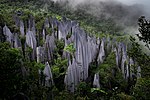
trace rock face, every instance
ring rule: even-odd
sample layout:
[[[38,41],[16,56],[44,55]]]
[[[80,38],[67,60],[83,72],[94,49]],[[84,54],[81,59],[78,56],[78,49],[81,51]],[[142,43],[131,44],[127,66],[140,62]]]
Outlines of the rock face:
[[[20,31],[22,36],[26,35],[25,34],[24,29],[24,25],[23,21],[20,21]]]
[[[138,66],[137,71],[137,78],[141,78],[141,68],[142,67]]]
[[[46,62],[45,67],[43,72],[45,76],[45,85],[48,87],[52,86],[53,84],[54,86],[53,78],[50,66],[48,62]]]
[[[129,72],[127,71],[129,71],[128,67],[127,58],[126,45],[122,44],[122,59],[121,66],[121,70],[124,76],[125,79],[126,77],[126,80],[129,76]]]
[[[8,27],[5,25],[3,28],[3,32],[6,37],[6,41],[11,42],[9,43],[13,43],[13,35]]]
[[[99,73],[96,73],[94,76],[93,87],[98,88],[100,88],[100,84],[99,81],[100,83],[99,77]]]
[[[52,60],[53,58],[54,48],[56,47],[55,42],[55,38],[53,33],[50,37],[49,35],[46,36],[45,49],[47,53],[45,54],[47,54],[46,58],[48,59],[46,60]]]
[[[115,52],[116,58],[116,65],[121,71],[123,75],[123,76],[126,80],[130,77],[132,77],[132,72],[130,71],[131,67],[134,63],[131,58],[129,60],[127,53],[127,47],[124,43],[118,42],[116,42],[112,43],[109,38],[102,38],[102,39],[94,37],[89,36],[84,30],[82,30],[76,22],[65,19],[65,18],[60,21],[59,21],[55,18],[46,18],[45,22],[43,26],[42,31],[38,36],[42,36],[42,40],[43,42],[40,47],[38,44],[39,42],[36,31],[34,19],[32,16],[28,21],[28,23],[27,32],[24,32],[24,25],[23,21],[16,19],[16,23],[19,28],[20,26],[20,35],[26,37],[25,44],[26,42],[26,48],[28,47],[32,48],[32,58],[33,60],[37,60],[38,63],[46,63],[44,70],[44,75],[46,75],[45,80],[46,86],[50,86],[54,84],[51,70],[50,66],[48,62],[51,62],[54,58],[53,52],[54,53],[55,52],[56,44],[56,40],[60,40],[63,39],[65,44],[65,47],[72,43],[74,44],[75,51],[73,54],[63,51],[62,57],[68,59],[68,66],[69,64],[65,77],[64,82],[66,86],[66,87],[69,91],[74,92],[76,88],[76,87],[81,81],[85,81],[88,78],[89,74],[89,66],[91,62],[95,61],[99,64],[102,64],[106,56],[109,52]],[[9,42],[16,48],[21,46],[21,43],[19,38],[19,34],[13,34],[5,24],[3,31],[4,35],[6,35],[6,40]],[[93,86],[97,88],[100,88],[100,82],[99,75],[97,72],[94,76]],[[137,76],[139,77],[142,75],[140,74],[141,70],[140,67],[138,67],[137,72]],[[46,30],[48,27],[52,30],[50,35]]]
[[[44,62],[45,58],[45,51],[44,47],[39,46],[39,47],[36,48],[37,58],[37,62],[39,63],[40,62]]]
[[[35,35],[32,31],[28,31],[26,34],[26,42],[28,46],[35,50],[36,48],[36,39]]]
[[[13,38],[14,42],[13,46],[16,48],[22,47],[21,46],[21,42],[19,38],[17,32],[16,35],[15,33],[13,37],[15,38]]]
[[[99,65],[101,62],[102,64],[105,56],[104,45],[104,40],[102,39],[100,47],[99,55],[98,56],[98,60],[97,58]]]
[[[18,39],[18,34],[16,33],[11,33],[10,29],[5,25],[3,29],[3,34],[5,35],[6,39],[6,41],[11,43],[11,46],[16,48],[21,47],[21,42],[19,38]]]
[[[35,35],[33,31],[28,31],[26,34],[26,44],[33,49],[32,55],[32,59],[35,59],[36,55],[35,56],[36,52],[37,43]]]
[[[80,75],[81,71],[80,73],[80,68],[78,67],[76,62],[74,58],[72,64],[70,63],[68,68],[67,71],[64,82],[66,85],[66,87],[69,91],[74,92],[75,88],[78,84],[80,81]]]

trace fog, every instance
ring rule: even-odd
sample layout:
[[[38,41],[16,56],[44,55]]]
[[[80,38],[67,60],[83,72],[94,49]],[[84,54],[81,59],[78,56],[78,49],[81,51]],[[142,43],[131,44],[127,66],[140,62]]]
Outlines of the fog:
[[[145,15],[148,17],[150,17],[150,13],[149,8],[150,10],[150,0],[68,0],[70,4],[72,7],[76,7],[77,5],[83,3],[81,4],[86,3],[88,3],[86,2],[91,3],[106,2],[123,3],[122,4],[130,6],[133,5],[140,5],[141,7],[141,9],[145,11]],[[62,2],[67,0],[53,0],[53,1],[57,2],[56,1],[60,2],[61,1]]]
[[[149,7],[150,3],[150,0],[90,0],[92,2],[107,1],[112,1],[116,2],[116,1],[120,2],[124,4],[130,5],[137,4],[142,4],[148,7]],[[88,2],[87,1],[89,2],[89,0],[69,0],[68,1],[73,3],[76,4],[84,2]],[[66,1],[64,0],[52,0],[56,2],[57,1]]]
[[[149,12],[150,6],[150,0],[54,0],[52,1],[58,2],[62,2],[67,1],[71,8],[76,9],[74,10],[81,8],[86,10],[83,10],[87,13],[92,14],[90,15],[94,16],[98,18],[101,18],[101,15],[104,15],[105,18],[111,18],[117,23],[115,24],[122,25],[124,28],[125,26],[125,31],[129,31],[128,30],[133,32],[136,33],[138,32],[137,22],[139,17],[144,15],[146,18],[150,19],[150,10]]]
[[[140,4],[145,12],[146,12],[145,15],[148,15],[146,16],[150,18],[150,9],[149,11],[150,7],[150,0],[116,0],[123,3],[124,4],[129,5]]]

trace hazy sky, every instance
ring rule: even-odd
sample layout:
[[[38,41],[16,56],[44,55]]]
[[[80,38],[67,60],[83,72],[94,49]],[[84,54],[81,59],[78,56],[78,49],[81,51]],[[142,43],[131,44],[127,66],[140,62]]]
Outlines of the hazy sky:
[[[130,5],[135,4],[142,4],[148,7],[150,6],[150,0],[90,0],[91,2],[104,1],[118,1],[123,3],[126,4]],[[80,3],[84,1],[85,2],[89,0],[70,0],[68,1],[73,1],[75,3]],[[64,1],[62,0],[52,0],[55,1]]]
[[[143,9],[145,10],[146,14],[146,16],[150,18],[150,0],[68,0],[72,6],[75,6],[80,3],[87,2],[92,2],[105,1],[118,1],[122,3],[127,5],[140,4]],[[52,0],[55,1],[66,1],[64,0]],[[143,5],[143,6],[142,7],[142,5]]]
[[[150,0],[115,0],[121,2],[128,5],[137,4],[141,4],[145,6],[143,7],[150,8]]]
[[[143,5],[143,6],[147,11],[149,14],[150,12],[149,8],[150,10],[150,0],[116,0],[118,1],[128,5],[139,4]]]
[[[126,4],[139,4],[150,5],[150,0],[116,0],[122,2]]]
[[[150,4],[150,0],[89,0],[92,1],[118,1],[122,2],[126,4],[136,4],[137,3],[144,4],[148,5],[146,4]],[[70,0],[68,1],[81,2],[86,1],[88,0]],[[64,1],[62,0],[52,0],[55,1]]]

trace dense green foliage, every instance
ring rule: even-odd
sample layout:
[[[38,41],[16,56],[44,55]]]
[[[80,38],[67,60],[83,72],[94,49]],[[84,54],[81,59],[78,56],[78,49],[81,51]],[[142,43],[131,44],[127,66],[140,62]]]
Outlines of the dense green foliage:
[[[90,66],[89,73],[90,81],[81,82],[77,87],[75,93],[71,93],[65,89],[64,79],[66,72],[68,64],[68,60],[63,58],[62,57],[63,50],[71,54],[71,58],[74,57],[75,48],[73,43],[72,43],[65,47],[64,40],[55,40],[56,47],[53,55],[54,59],[51,61],[49,61],[52,71],[54,81],[54,85],[51,87],[47,87],[43,85],[44,77],[43,72],[45,65],[42,63],[38,63],[25,56],[30,54],[33,50],[29,46],[25,51],[25,37],[20,37],[21,41],[22,47],[17,49],[11,47],[9,43],[5,42],[5,36],[2,34],[0,34],[1,39],[0,46],[0,94],[0,99],[12,99],[20,93],[25,98],[40,100],[52,99],[55,100],[118,100],[145,100],[149,98],[150,82],[150,62],[150,57],[143,52],[140,45],[136,42],[134,38],[130,37],[130,43],[128,53],[129,57],[133,58],[137,65],[141,66],[141,73],[142,77],[134,80],[130,79],[127,82],[124,78],[120,70],[116,65],[115,54],[114,52],[110,53],[106,52],[107,54],[105,58],[103,63],[98,65],[97,61],[93,61]],[[62,20],[63,16],[78,22],[82,28],[90,34],[100,38],[109,37],[111,41],[113,37],[117,42],[123,41],[127,43],[129,42],[126,35],[122,33],[122,27],[117,25],[113,19],[109,18],[107,19],[103,17],[98,19],[85,11],[89,7],[86,5],[79,5],[77,9],[73,10],[69,6],[65,6],[68,2],[61,4],[57,2],[55,3],[50,0],[13,0],[0,0],[0,32],[2,33],[2,29],[5,24],[10,28],[11,32],[19,32],[19,28],[15,25],[14,18],[16,14],[24,21],[25,25],[25,32],[28,25],[27,19],[31,17],[35,18],[36,31],[36,35],[39,36],[39,41],[38,45],[42,45],[44,41],[41,40],[40,33],[42,30],[43,24],[47,16],[48,17],[55,17],[59,20]],[[93,79],[95,73],[99,73],[100,79],[101,88],[94,88],[92,83]],[[51,35],[52,31],[51,28],[46,28],[46,33]],[[149,41],[147,34],[144,39],[146,38],[145,42]],[[69,33],[67,37],[68,39],[73,33]],[[55,27],[54,30],[58,32],[58,27]],[[145,30],[142,31],[141,33],[145,33]],[[144,28],[150,26],[146,25]],[[135,69],[137,67],[131,66]],[[141,20],[139,20],[142,24]],[[41,71],[39,74],[39,70]]]
[[[21,62],[21,58],[22,58],[19,50],[12,48],[11,49],[9,43],[0,43],[0,74],[1,72],[0,81],[0,87],[1,85],[0,92],[2,93],[0,93],[3,97],[7,97],[7,99],[9,98],[19,91],[20,91],[21,83],[23,76],[22,77],[21,65],[22,67]]]
[[[138,43],[138,42],[135,41],[135,38],[131,37],[130,38],[131,42],[131,46],[130,51],[128,51],[129,56],[131,57],[136,61],[137,61],[138,64],[136,65],[140,65],[142,69],[143,70],[141,74],[142,74],[143,77],[149,77],[150,76],[149,69],[150,71],[150,66],[149,68],[150,64],[149,62],[150,58],[148,55],[147,56],[145,52],[143,52],[141,47]]]
[[[134,57],[133,58],[137,60],[139,65],[142,66],[142,78],[138,79],[136,84],[134,88],[134,96],[140,100],[147,100],[145,99],[150,98],[149,95],[150,97],[149,93],[150,89],[150,75],[149,70],[150,72],[150,56],[147,56],[144,51],[144,54],[141,49],[139,44],[137,42],[136,43],[134,38],[131,38],[132,44],[132,48],[129,53],[129,54]],[[138,21],[139,27],[139,32],[141,33],[137,34],[137,35],[140,41],[142,41],[146,43],[145,47],[146,46],[150,51],[149,43],[150,45],[150,23],[149,21],[145,19],[145,16],[141,16]]]
[[[114,34],[114,35],[119,33],[123,28],[122,27],[117,25],[111,18],[107,19],[105,17],[101,18],[97,18],[93,16],[92,15],[87,13],[85,10],[89,8],[88,7],[87,5],[82,5],[76,8],[79,8],[75,10],[74,10],[70,7],[67,1],[60,4],[56,2],[56,3],[50,0],[49,1],[45,0],[46,1],[39,0],[38,2],[35,0],[30,0],[30,2],[25,2],[27,3],[20,1],[13,1],[10,3],[5,3],[7,2],[6,0],[2,0],[1,3],[0,8],[2,8],[1,10],[2,16],[6,16],[4,15],[8,16],[3,18],[7,19],[10,18],[10,20],[3,20],[9,25],[10,24],[14,25],[11,18],[14,13],[18,13],[18,10],[22,19],[25,20],[30,16],[27,15],[32,14],[34,15],[37,22],[37,27],[38,29],[42,27],[39,27],[42,25],[44,16],[50,16],[48,15],[55,16],[59,20],[61,20],[61,17],[59,16],[63,16],[69,18],[73,20],[75,20],[80,23],[80,26],[86,30],[89,33],[95,34],[100,33],[109,33]],[[9,9],[6,10],[4,6],[4,5],[8,7]],[[46,4],[44,3],[49,3],[47,4],[50,5],[45,7]],[[13,5],[17,5],[18,6],[13,6]]]
[[[141,33],[137,34],[137,35],[140,41],[142,41],[146,43],[146,45],[150,51],[150,46],[149,48],[150,42],[150,22],[149,21],[145,19],[145,16],[141,16],[138,20],[139,28],[139,32]]]
[[[142,51],[141,46],[137,43],[139,42],[136,42],[135,38],[131,37],[130,36],[131,43],[131,47],[129,51],[128,52],[129,56],[133,58],[136,62],[137,60],[137,65],[140,65],[141,67],[141,71],[142,69],[141,73],[142,77],[137,79],[137,81],[135,85],[132,90],[133,90],[133,96],[134,96],[139,100],[147,100],[148,97],[149,99],[149,92],[148,92],[150,88],[149,82],[150,80],[150,75],[149,71],[150,69],[150,65],[149,60],[150,62],[150,56],[146,55],[146,53]],[[135,68],[137,67],[132,66]]]

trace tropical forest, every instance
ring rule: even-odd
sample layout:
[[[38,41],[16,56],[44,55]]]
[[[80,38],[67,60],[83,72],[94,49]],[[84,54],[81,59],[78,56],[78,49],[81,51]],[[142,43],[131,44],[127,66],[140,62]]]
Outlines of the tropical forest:
[[[132,0],[56,0],[0,0],[0,100],[150,100],[150,13],[149,9],[150,3],[148,0],[136,1],[135,3],[131,3]]]

